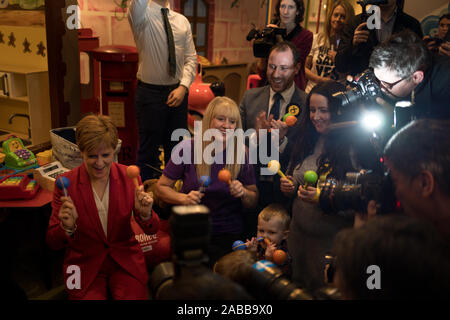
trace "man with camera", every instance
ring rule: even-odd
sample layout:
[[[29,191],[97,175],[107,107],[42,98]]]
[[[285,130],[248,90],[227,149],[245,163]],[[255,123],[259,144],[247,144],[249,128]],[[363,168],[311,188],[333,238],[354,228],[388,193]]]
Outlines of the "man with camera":
[[[378,5],[380,10],[380,28],[376,29],[369,25],[369,20],[367,14],[362,13],[356,16],[349,24],[344,27],[343,33],[335,60],[336,70],[343,73],[349,73],[355,76],[368,68],[370,56],[375,47],[387,39],[392,35],[405,29],[410,29],[422,38],[423,36],[420,24],[416,19],[403,12],[398,4],[399,0],[366,0],[359,3],[363,6],[364,13],[367,5]]]
[[[436,54],[441,55],[450,56],[450,33],[449,29],[450,25],[450,12],[441,16],[439,20],[438,27],[438,34],[434,38],[425,35],[424,40],[427,44],[428,49],[432,52]]]
[[[406,100],[410,101],[414,106],[414,113],[417,118],[450,118],[450,108],[449,104],[450,94],[448,90],[450,87],[450,59],[447,57],[438,57],[432,56],[423,41],[415,34],[408,30],[404,30],[389,39],[374,49],[370,59],[370,67],[374,68],[374,73],[379,81],[381,89],[387,97],[395,101]]]
[[[430,221],[446,239],[450,241],[450,140],[448,136],[450,129],[450,120],[421,119],[410,123],[394,135],[387,144],[384,152],[387,166],[390,171],[394,186],[396,196],[406,214]]]

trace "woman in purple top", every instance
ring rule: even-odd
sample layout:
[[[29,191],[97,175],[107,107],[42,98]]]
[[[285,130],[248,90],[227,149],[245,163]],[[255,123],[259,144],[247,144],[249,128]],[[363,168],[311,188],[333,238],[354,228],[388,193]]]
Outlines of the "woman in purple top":
[[[172,153],[171,158],[157,184],[156,191],[159,198],[164,202],[175,205],[187,205],[202,204],[208,207],[211,213],[212,231],[209,252],[210,262],[212,266],[218,258],[231,251],[232,243],[241,238],[244,230],[243,209],[255,207],[257,203],[258,195],[253,167],[249,162],[248,151],[244,144],[243,139],[230,139],[235,129],[242,129],[242,124],[238,107],[234,101],[225,97],[216,97],[210,103],[204,115],[202,123],[201,137],[195,135],[194,139],[184,140],[177,145]],[[218,180],[218,172],[224,168],[231,172],[231,180],[230,184]],[[182,189],[178,193],[173,187],[180,178],[183,182]],[[209,181],[204,185],[205,177],[209,177]]]

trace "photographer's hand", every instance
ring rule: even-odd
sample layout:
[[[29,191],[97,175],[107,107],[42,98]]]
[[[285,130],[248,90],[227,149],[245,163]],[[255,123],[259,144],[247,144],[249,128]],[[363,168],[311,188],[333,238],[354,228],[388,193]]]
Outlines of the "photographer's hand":
[[[353,46],[356,46],[362,43],[366,43],[368,40],[369,36],[369,32],[367,28],[367,22],[364,22],[359,25],[358,26],[355,30],[352,43],[353,43]]]
[[[444,56],[450,57],[450,42],[447,41],[447,42],[442,43],[440,47],[439,48],[439,55]]]

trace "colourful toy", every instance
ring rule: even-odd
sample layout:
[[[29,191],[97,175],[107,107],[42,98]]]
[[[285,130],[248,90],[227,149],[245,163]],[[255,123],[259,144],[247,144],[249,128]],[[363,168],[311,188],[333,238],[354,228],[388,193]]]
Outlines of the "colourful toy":
[[[218,179],[223,182],[228,184],[229,186],[231,183],[231,175],[230,171],[224,168],[225,169],[220,170],[218,174]]]
[[[205,175],[200,177],[200,181],[201,185],[199,190],[200,192],[204,192],[206,188],[210,185],[211,181],[211,178],[209,176]]]
[[[305,183],[304,188],[306,188],[309,186],[313,186],[313,188],[316,184],[318,178],[317,173],[311,170],[307,170],[304,175],[304,179]]]
[[[284,122],[290,127],[294,126],[295,125],[297,121],[297,117],[289,113],[286,113],[283,117],[283,122]]]
[[[281,250],[277,249],[279,250],[275,250],[272,256],[272,261],[278,265],[283,265],[287,258],[287,255],[285,251]]]
[[[70,180],[66,177],[60,176],[58,176],[56,180],[56,184],[58,188],[64,191],[65,197],[67,197],[68,196],[67,189],[68,188],[70,184]]]
[[[268,169],[274,174],[279,174],[281,177],[286,178],[292,185],[292,181],[288,179],[280,169],[280,163],[276,160],[270,160],[268,164]]]
[[[24,170],[39,167],[35,156],[32,151],[25,148],[21,139],[11,135],[8,139],[3,142],[2,147],[5,154],[5,166],[12,169],[20,170]]]
[[[133,180],[134,183],[136,188],[140,186],[139,185],[138,178],[140,174],[140,170],[138,166],[134,165],[130,165],[129,167],[128,165],[126,172],[128,177]]]
[[[39,185],[36,181],[29,178],[27,174],[16,174],[18,175],[7,176],[0,180],[0,200],[28,199],[33,198],[39,189]]]
[[[242,241],[240,240],[238,240],[234,242],[232,246],[232,250],[234,251],[239,250],[243,250],[247,249],[247,248],[246,244]]]

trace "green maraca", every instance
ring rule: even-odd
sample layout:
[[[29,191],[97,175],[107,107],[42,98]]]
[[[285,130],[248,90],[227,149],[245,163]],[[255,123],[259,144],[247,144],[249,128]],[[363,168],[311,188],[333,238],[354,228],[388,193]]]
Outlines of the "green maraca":
[[[304,177],[305,185],[304,183],[304,188],[308,188],[306,187],[311,186],[314,187],[315,186],[318,179],[317,173],[311,170],[309,170],[305,172]]]

